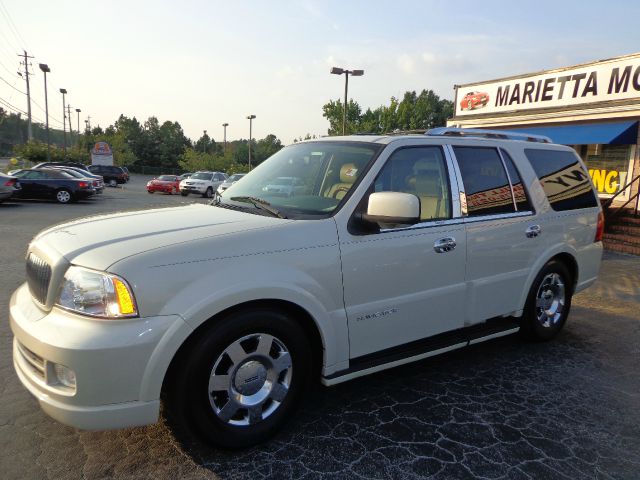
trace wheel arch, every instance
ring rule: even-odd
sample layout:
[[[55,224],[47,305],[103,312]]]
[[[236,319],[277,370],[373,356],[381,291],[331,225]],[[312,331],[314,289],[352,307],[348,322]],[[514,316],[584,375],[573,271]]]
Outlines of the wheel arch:
[[[572,278],[572,292],[575,291],[579,276],[579,270],[578,263],[576,259],[577,255],[576,252],[567,250],[566,247],[559,245],[550,249],[544,254],[540,256],[538,260],[531,269],[521,296],[519,304],[521,309],[523,309],[531,287],[537,276],[544,266],[551,261],[556,260],[562,263],[568,268]]]
[[[160,390],[161,397],[165,393],[173,378],[180,373],[180,368],[194,342],[212,328],[221,319],[240,311],[256,308],[270,308],[293,316],[300,324],[304,330],[311,345],[314,378],[320,378],[324,357],[324,349],[323,338],[319,328],[311,313],[301,306],[291,301],[273,298],[269,299],[252,300],[229,307],[217,313],[201,324],[190,333],[173,355],[164,373]]]

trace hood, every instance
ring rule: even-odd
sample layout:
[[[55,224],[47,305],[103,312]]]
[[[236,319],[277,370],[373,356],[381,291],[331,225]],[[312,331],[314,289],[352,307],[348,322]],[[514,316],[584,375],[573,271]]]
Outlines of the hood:
[[[188,206],[128,212],[82,218],[44,230],[31,243],[37,247],[55,250],[61,256],[71,263],[99,270],[108,270],[109,266],[122,259],[147,251],[181,243],[187,243],[210,237],[228,235],[242,231],[261,229],[288,223],[292,221],[199,204],[193,204]]]

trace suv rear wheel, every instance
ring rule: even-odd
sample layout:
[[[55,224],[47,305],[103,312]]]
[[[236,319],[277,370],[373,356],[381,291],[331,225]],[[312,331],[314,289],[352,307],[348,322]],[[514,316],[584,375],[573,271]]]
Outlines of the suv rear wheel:
[[[536,341],[548,341],[557,335],[565,324],[571,305],[573,289],[573,279],[566,266],[557,260],[552,260],[546,264],[538,274],[530,290],[521,321],[521,332],[526,338]]]
[[[166,393],[167,416],[171,425],[190,434],[195,434],[212,445],[234,448],[247,447],[261,442],[274,435],[294,411],[311,376],[311,347],[303,329],[295,320],[281,312],[264,308],[235,312],[217,323],[190,346],[183,361],[173,369]]]

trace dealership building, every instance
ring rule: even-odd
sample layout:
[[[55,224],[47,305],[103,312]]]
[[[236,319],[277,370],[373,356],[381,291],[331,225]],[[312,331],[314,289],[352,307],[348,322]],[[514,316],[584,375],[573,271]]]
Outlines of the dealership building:
[[[637,209],[638,180],[628,189],[623,188],[640,174],[640,134],[638,126],[640,119],[640,53],[590,63],[456,86],[455,115],[446,125],[453,127],[478,128],[515,131],[548,136],[555,143],[572,146],[584,160],[600,196],[606,199],[623,190],[615,199],[615,205],[634,199],[629,206]]]

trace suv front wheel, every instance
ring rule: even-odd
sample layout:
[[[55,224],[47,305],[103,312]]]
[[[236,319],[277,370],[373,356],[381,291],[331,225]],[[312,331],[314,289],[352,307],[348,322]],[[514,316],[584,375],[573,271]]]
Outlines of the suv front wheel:
[[[557,260],[552,260],[546,264],[538,274],[530,290],[521,321],[521,333],[528,339],[536,341],[548,341],[557,335],[565,324],[571,305],[573,290],[573,279],[566,266]]]
[[[169,423],[181,430],[197,435],[209,444],[231,448],[243,448],[262,442],[275,434],[294,411],[311,376],[311,349],[303,328],[287,314],[273,310],[262,308],[233,313],[217,323],[189,347],[185,358],[175,367],[165,396]]]

